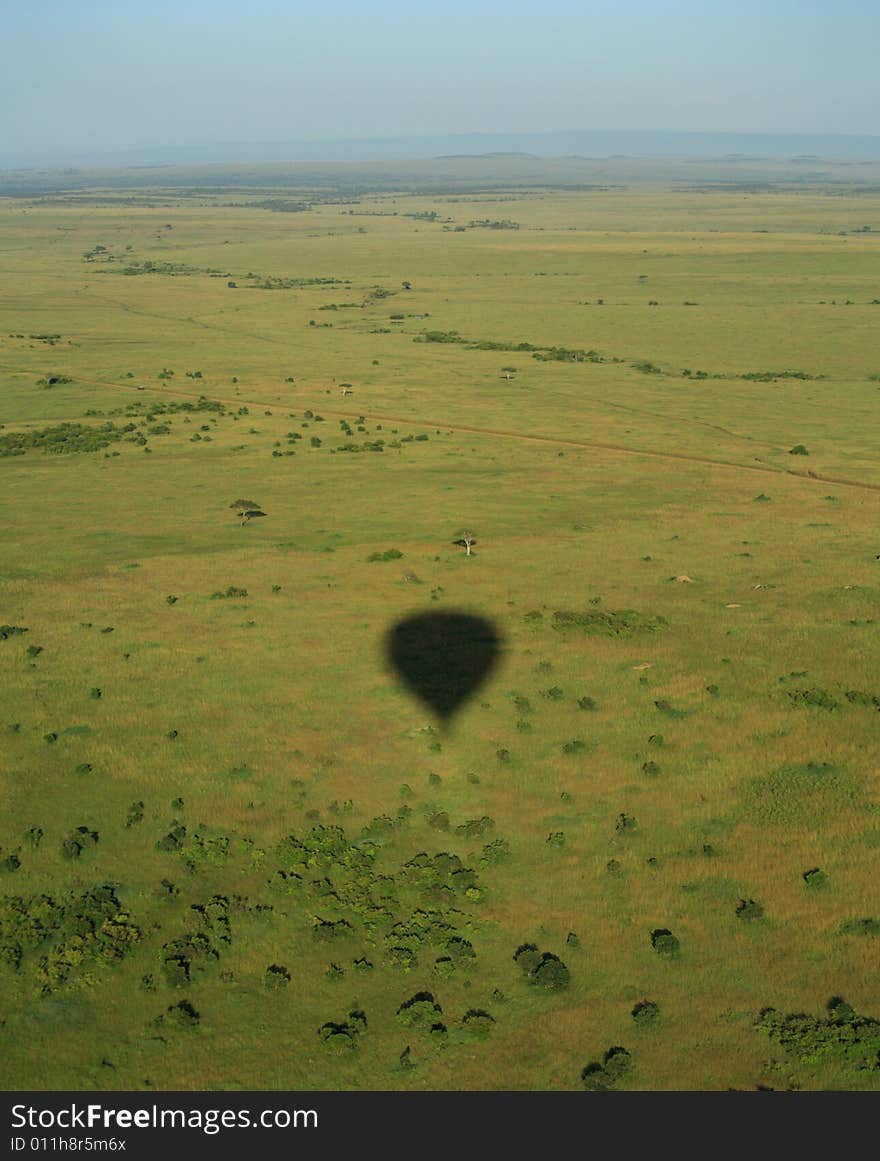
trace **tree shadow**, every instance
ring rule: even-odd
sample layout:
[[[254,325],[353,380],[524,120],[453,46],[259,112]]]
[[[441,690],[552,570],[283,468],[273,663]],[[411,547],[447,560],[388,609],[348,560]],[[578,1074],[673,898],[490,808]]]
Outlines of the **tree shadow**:
[[[454,611],[415,613],[391,627],[386,638],[386,655],[388,663],[415,696],[432,710],[443,726],[448,726],[452,717],[485,682],[500,660],[502,640],[492,622],[480,616]]]

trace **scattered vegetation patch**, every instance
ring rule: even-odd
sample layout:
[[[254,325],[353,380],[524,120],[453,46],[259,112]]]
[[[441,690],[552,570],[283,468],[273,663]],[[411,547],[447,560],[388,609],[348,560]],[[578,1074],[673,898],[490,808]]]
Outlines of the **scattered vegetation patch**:
[[[862,795],[861,784],[844,769],[825,762],[811,762],[787,765],[749,781],[744,785],[741,807],[742,816],[753,822],[781,825],[804,825],[814,823],[816,819],[859,805]]]
[[[668,623],[664,617],[657,615],[646,615],[634,610],[604,611],[594,609],[581,612],[558,610],[552,614],[552,627],[557,630],[578,629],[590,635],[604,635],[625,638],[644,633],[652,633],[665,628]]]
[[[844,921],[840,927],[840,933],[847,935],[874,936],[880,936],[880,919],[874,918],[859,918]]]
[[[28,975],[43,995],[47,995],[67,985],[85,986],[97,982],[96,969],[120,963],[142,938],[142,932],[118,899],[115,886],[103,884],[88,889],[53,896],[46,894],[0,896],[0,963]]]
[[[876,1071],[880,1065],[880,1021],[870,1017],[858,1015],[850,1004],[836,996],[827,1005],[828,1016],[823,1019],[801,1013],[784,1014],[771,1007],[762,1010],[755,1025],[756,1029],[780,1045],[785,1051],[803,1064],[813,1065],[836,1060],[856,1069]]]
[[[51,454],[76,454],[100,451],[123,438],[124,432],[110,422],[97,426],[72,422],[65,422],[44,428],[20,432],[10,432],[0,436],[0,457],[23,455],[32,450],[38,450]]]

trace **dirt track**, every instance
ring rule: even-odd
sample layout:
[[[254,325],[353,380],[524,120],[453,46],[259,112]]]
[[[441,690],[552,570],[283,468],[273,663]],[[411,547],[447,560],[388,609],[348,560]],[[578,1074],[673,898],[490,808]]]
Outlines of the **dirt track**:
[[[705,465],[778,477],[792,477],[803,480],[876,492],[880,492],[880,484],[849,480],[808,472],[800,472],[789,469],[777,469],[764,465],[745,464],[702,456],[630,447],[604,442],[539,435],[530,435],[510,430],[451,423],[439,420],[383,414],[355,409],[342,411],[322,406],[322,412],[335,417],[349,419],[362,415],[372,422],[397,423],[509,439],[526,443],[550,444],[554,446],[611,451],[620,454]],[[232,399],[211,393],[209,397],[230,407],[247,407],[276,408],[285,404],[236,397]],[[150,385],[148,392],[186,399],[198,399],[205,395],[204,391],[190,391]],[[80,382],[121,391],[128,389],[122,384],[90,379],[79,379]],[[0,369],[27,374],[24,368],[0,364]]]

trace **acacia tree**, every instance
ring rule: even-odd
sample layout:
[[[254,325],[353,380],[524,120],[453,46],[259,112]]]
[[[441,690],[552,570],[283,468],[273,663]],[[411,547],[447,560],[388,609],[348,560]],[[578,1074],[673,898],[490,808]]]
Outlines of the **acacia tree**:
[[[240,523],[243,525],[249,521],[252,517],[261,517],[267,514],[261,510],[261,506],[256,502],[244,499],[238,499],[228,506],[237,512],[240,517]]]
[[[465,548],[466,554],[468,556],[472,555],[472,548],[477,542],[473,533],[468,531],[462,531],[458,534],[458,538],[451,543]]]

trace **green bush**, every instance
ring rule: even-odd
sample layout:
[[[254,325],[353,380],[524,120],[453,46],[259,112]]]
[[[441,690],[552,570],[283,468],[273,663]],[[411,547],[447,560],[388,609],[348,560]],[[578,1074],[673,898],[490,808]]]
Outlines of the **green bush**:
[[[671,957],[677,955],[680,950],[680,945],[679,941],[669,929],[656,929],[651,932],[651,944],[654,950],[659,954]]]
[[[574,754],[584,752],[587,748],[585,742],[580,739],[575,739],[562,744],[561,749],[564,754]]]
[[[844,921],[841,925],[840,930],[841,934],[850,935],[855,935],[876,936],[880,935],[880,919],[874,918],[862,918]]]
[[[658,1020],[660,1012],[659,1005],[655,1002],[646,999],[638,1002],[633,1008],[631,1012],[632,1017],[637,1026],[642,1027],[647,1027],[653,1025]]]
[[[517,948],[513,958],[530,983],[551,990],[565,988],[570,983],[570,971],[559,957],[550,952],[540,952],[535,944],[526,943]]]
[[[764,914],[764,909],[762,905],[753,899],[740,899],[736,907],[736,916],[740,919],[746,921],[754,921],[762,918]]]
[[[0,640],[6,640],[13,636],[23,634],[29,632],[29,628],[8,624],[2,624],[0,627]]]
[[[798,689],[788,692],[789,699],[797,706],[808,706],[821,708],[827,711],[833,711],[840,708],[840,703],[828,692],[822,689],[811,688],[809,689]]]
[[[271,990],[277,990],[282,989],[288,986],[291,980],[291,974],[285,965],[271,964],[266,969],[264,975],[265,986]]]
[[[589,1091],[605,1091],[613,1088],[623,1080],[632,1068],[632,1056],[628,1050],[620,1046],[612,1046],[604,1054],[602,1062],[594,1061],[587,1065],[581,1072],[581,1080],[583,1087]]]
[[[194,1028],[200,1023],[200,1014],[188,1000],[184,999],[175,1004],[170,1006],[166,1009],[165,1019],[183,1028]]]
[[[368,562],[381,562],[395,560],[402,558],[404,554],[395,548],[391,548],[383,552],[375,552],[371,554],[366,558]]]
[[[432,993],[426,991],[417,993],[408,1000],[402,1003],[396,1012],[396,1019],[403,1027],[424,1030],[430,1030],[431,1026],[439,1021],[442,1014],[441,1006],[436,1002]]]
[[[145,805],[143,801],[136,801],[129,806],[125,824],[125,828],[129,828],[143,821]]]
[[[488,1012],[482,1009],[475,1009],[471,1008],[465,1013],[462,1019],[462,1025],[465,1030],[480,1037],[485,1037],[490,1033],[495,1023],[494,1017]]]

